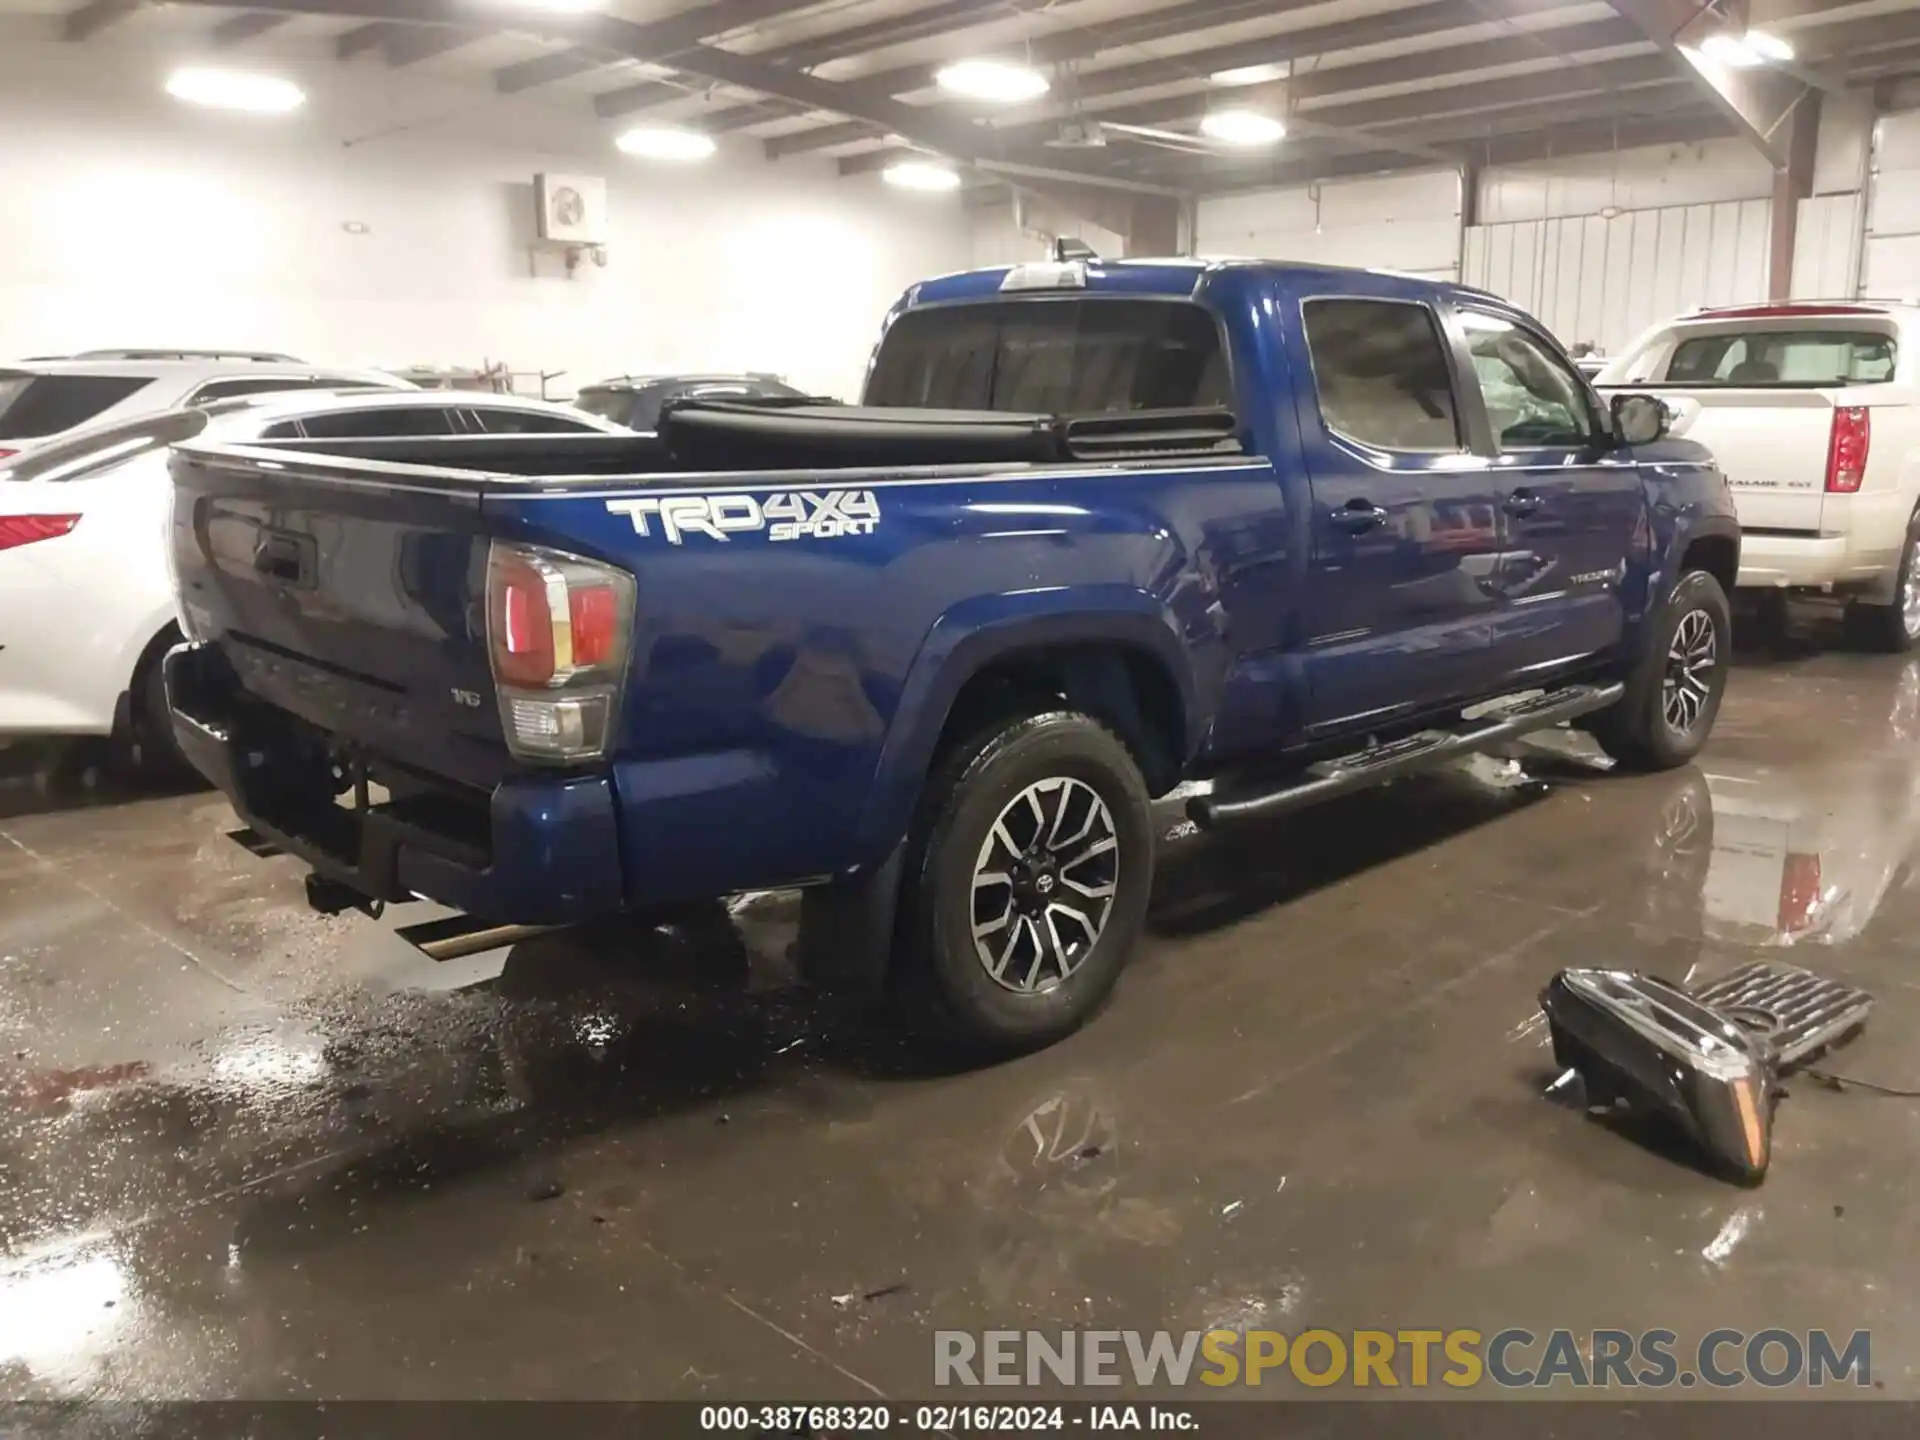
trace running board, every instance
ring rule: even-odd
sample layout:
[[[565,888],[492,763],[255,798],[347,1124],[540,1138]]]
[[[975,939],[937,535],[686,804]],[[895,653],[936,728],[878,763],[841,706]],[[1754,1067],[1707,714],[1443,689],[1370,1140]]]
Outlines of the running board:
[[[1572,685],[1492,708],[1457,729],[1424,731],[1393,742],[1315,764],[1274,787],[1235,792],[1219,790],[1190,800],[1186,813],[1204,830],[1236,821],[1267,818],[1363,788],[1537,730],[1548,728],[1611,705],[1623,695],[1625,686],[1618,682],[1602,685]]]

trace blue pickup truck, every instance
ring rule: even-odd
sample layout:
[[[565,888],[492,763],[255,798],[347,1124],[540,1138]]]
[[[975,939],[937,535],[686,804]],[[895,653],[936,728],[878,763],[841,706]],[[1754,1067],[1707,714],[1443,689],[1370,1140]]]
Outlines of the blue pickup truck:
[[[1705,743],[1726,681],[1739,534],[1723,477],[1700,447],[1668,438],[1657,400],[1622,395],[1606,406],[1537,323],[1486,292],[1404,276],[1282,263],[1069,260],[947,276],[914,286],[889,317],[860,404],[695,402],[670,409],[653,435],[497,436],[183,446],[175,456],[172,555],[187,643],[167,657],[166,678],[180,744],[253,829],[310,864],[321,908],[424,897],[500,922],[562,923],[764,888],[804,886],[800,956],[812,980],[889,997],[920,1030],[970,1045],[1011,1049],[1048,1043],[1078,1025],[1109,992],[1144,926],[1155,859],[1149,801],[1205,777],[1189,814],[1203,828],[1269,816],[1549,725],[1579,723],[1627,766],[1675,767]]]

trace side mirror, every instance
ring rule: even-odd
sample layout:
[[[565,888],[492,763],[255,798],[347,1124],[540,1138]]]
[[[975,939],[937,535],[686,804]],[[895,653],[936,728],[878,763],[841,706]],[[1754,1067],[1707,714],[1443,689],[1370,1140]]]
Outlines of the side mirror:
[[[1653,443],[1664,437],[1670,429],[1670,416],[1665,405],[1657,397],[1641,394],[1628,394],[1612,397],[1611,410],[1615,435],[1622,445],[1633,446]]]

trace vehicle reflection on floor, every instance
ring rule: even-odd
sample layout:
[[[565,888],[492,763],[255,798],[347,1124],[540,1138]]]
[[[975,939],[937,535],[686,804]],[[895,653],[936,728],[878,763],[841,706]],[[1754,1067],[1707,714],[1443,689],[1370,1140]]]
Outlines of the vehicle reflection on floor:
[[[1780,761],[1747,760],[1722,748],[1703,757],[1696,782],[1683,785],[1662,810],[1656,875],[1675,894],[1652,899],[1661,906],[1699,907],[1701,932],[1708,939],[1749,946],[1834,945],[1852,940],[1866,928],[1890,892],[1909,882],[1920,837],[1920,768],[1915,762],[1920,733],[1920,659],[1903,663],[1870,687],[1856,686],[1857,720],[1885,717],[1878,743]]]

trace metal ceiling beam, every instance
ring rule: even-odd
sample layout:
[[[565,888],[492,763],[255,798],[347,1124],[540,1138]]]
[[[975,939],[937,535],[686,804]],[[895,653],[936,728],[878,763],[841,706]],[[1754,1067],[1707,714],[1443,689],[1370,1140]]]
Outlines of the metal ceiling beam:
[[[1407,152],[1416,144],[1426,151],[1443,150],[1452,162],[1459,152],[1452,147],[1496,143],[1500,131],[1515,125],[1550,125],[1556,117],[1592,117],[1601,123],[1627,124],[1645,109],[1669,114],[1676,102],[1693,94],[1657,56],[1614,61],[1573,73],[1589,76],[1572,89],[1565,71],[1544,72],[1490,82],[1474,82],[1421,93],[1325,107],[1298,118],[1341,135],[1339,148],[1371,158],[1373,169],[1406,168]],[[878,169],[910,152],[890,147],[839,160],[842,175]],[[1223,152],[1221,163],[1286,165],[1297,147],[1290,145],[1279,151],[1248,152],[1241,161]],[[1378,143],[1371,155],[1360,146],[1370,140]]]
[[[483,32],[462,30],[450,26],[402,27],[386,39],[384,56],[391,67],[399,68],[433,58],[484,38]]]
[[[1541,128],[1522,135],[1504,136],[1495,155],[1495,163],[1522,163],[1533,160],[1611,152],[1619,148],[1673,144],[1695,144],[1732,134],[1733,126],[1716,110],[1700,104],[1689,113],[1625,117],[1617,122],[1590,122]],[[1202,194],[1220,194],[1403,171],[1409,168],[1406,161],[1388,153],[1313,158],[1261,168],[1249,166],[1211,168],[1195,187]],[[1456,163],[1469,164],[1480,158],[1471,146],[1458,145]]]
[[[886,99],[865,96],[842,85],[808,75],[784,72],[763,60],[696,43],[682,48],[674,62],[681,68],[719,82],[777,96],[803,105],[868,121],[916,145],[980,167],[1006,160],[990,129]],[[515,14],[510,30],[606,51],[637,60],[655,59],[657,27],[602,13],[527,12]],[[460,0],[258,0],[254,8],[302,14],[324,14],[407,25],[434,25],[464,31],[471,24],[472,10]],[[1137,186],[1098,170],[1081,169],[1066,160],[1048,170],[1055,177],[1069,176],[1083,183],[1137,190]],[[706,6],[691,24],[710,26],[717,5]],[[217,0],[183,0],[189,4],[211,4]]]
[[[1332,53],[1444,32],[1485,22],[1469,0],[1440,0],[1358,19],[1307,27],[1278,36],[1114,67],[1071,80],[1060,93],[1078,108],[1089,102],[1135,90],[1186,82],[1204,85],[1212,74],[1228,68],[1318,60]],[[1450,69],[1483,68],[1537,58],[1537,48],[1522,37],[1458,44],[1372,64],[1312,70],[1299,76],[1289,88],[1297,97],[1325,87],[1348,89],[1423,77]],[[767,140],[769,158],[844,145],[871,136],[871,131],[856,124],[840,124]],[[1616,18],[1544,33],[1565,39],[1566,48],[1586,50],[1627,43],[1640,38],[1630,22]]]
[[[1013,49],[1032,65],[1051,65],[1089,58],[1104,51],[1153,42],[1204,28],[1279,15],[1317,3],[1321,0],[1188,0],[1168,8],[1039,35]],[[841,82],[866,93],[887,98],[910,94],[933,85],[937,64],[921,62]],[[792,57],[806,52],[815,55],[803,63],[822,63],[827,58],[841,58],[860,49],[822,57],[805,51],[803,43],[762,57],[783,65],[801,63]],[[722,112],[710,122],[730,130],[753,120],[741,120],[735,112]],[[1502,3],[1559,4],[1568,0],[1502,0]],[[627,109],[652,101],[639,97],[628,97]],[[1407,9],[1426,9],[1442,0],[1431,0]]]
[[[71,42],[82,42],[128,17],[141,7],[143,0],[90,0],[85,4],[62,17],[61,29],[62,39]]]
[[[283,26],[289,19],[287,15],[259,12],[244,12],[219,22],[210,33],[210,43],[217,48],[230,48],[244,43]]]
[[[1505,83],[1475,81],[1462,77],[1482,69],[1539,61],[1540,55],[1531,38],[1518,36],[1457,44],[1384,60],[1316,70],[1279,84],[1288,108],[1381,87],[1422,82],[1439,91],[1457,90],[1463,99],[1470,99],[1481,85]],[[1548,85],[1578,91],[1582,82],[1567,77],[1594,67],[1581,64],[1579,57],[1585,53],[1631,44],[1642,37],[1624,20],[1607,19],[1549,32],[1571,64],[1541,73],[1560,77]],[[1091,114],[1093,118],[1147,124],[1199,119],[1220,92],[1205,90]],[[1059,127],[1058,119],[1009,131],[1008,139],[1042,140]],[[1333,123],[1316,112],[1299,112],[1302,119]]]
[[[1788,163],[1789,117],[1811,88],[1804,81],[1770,67],[1738,71],[1718,64],[1699,53],[1697,43],[1730,27],[1692,0],[1607,0],[1613,9],[1640,28],[1645,35],[1669,54],[1671,62],[1695,80],[1702,92],[1736,123],[1742,134],[1778,168]]]
[[[493,72],[495,90],[502,94],[513,94],[602,68],[610,62],[607,58],[590,51],[578,48],[558,50],[499,68]]]
[[[383,21],[359,26],[336,37],[334,46],[336,59],[343,61],[349,60],[360,54],[381,47],[399,28]]]
[[[657,60],[671,61],[679,46],[722,35],[728,31],[808,8],[819,0],[721,0],[717,3],[695,4],[691,9],[644,27],[652,32],[661,48]],[[897,17],[806,41],[757,58],[795,70],[833,58],[830,42],[850,33],[866,34],[868,47],[894,42],[902,36],[893,33],[927,12]],[[594,110],[603,118],[614,118],[686,95],[688,88],[655,80],[637,83],[594,97]],[[965,23],[976,23],[982,10],[997,7],[1002,0],[951,0],[935,9],[943,11],[963,8],[969,13]],[[904,38],[925,38],[903,32]]]

